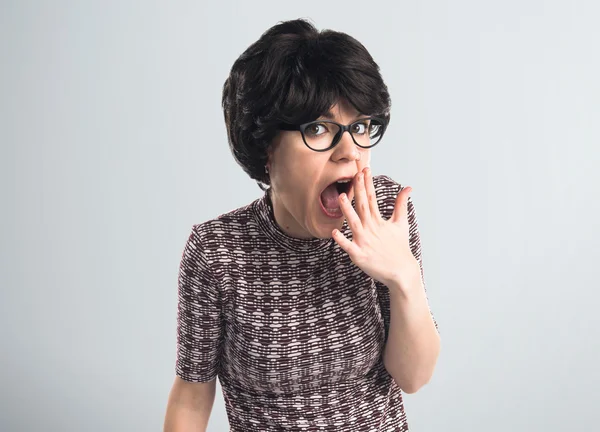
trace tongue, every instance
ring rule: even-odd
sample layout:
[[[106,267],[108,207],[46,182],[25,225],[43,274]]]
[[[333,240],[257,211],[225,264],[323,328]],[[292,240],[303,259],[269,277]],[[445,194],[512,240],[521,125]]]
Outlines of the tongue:
[[[321,194],[321,198],[323,205],[327,208],[334,209],[339,208],[339,203],[338,199],[339,195],[335,183],[333,183],[326,188]]]

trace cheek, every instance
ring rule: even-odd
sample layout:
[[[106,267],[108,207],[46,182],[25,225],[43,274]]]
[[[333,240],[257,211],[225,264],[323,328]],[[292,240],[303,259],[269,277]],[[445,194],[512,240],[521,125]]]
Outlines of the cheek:
[[[278,177],[277,187],[282,194],[286,196],[290,204],[298,211],[302,212],[313,197],[317,188],[317,181],[318,175],[307,167],[296,163],[293,167],[291,166]]]
[[[361,165],[361,169],[366,168],[364,167],[370,166],[371,159],[371,155],[370,150],[361,154],[361,161],[360,159]]]
[[[285,168],[281,171],[282,178],[282,182],[288,190],[296,191],[299,197],[314,193],[314,189],[322,177],[323,173],[323,165],[316,162],[313,155],[306,156],[301,154],[294,159],[285,164]]]

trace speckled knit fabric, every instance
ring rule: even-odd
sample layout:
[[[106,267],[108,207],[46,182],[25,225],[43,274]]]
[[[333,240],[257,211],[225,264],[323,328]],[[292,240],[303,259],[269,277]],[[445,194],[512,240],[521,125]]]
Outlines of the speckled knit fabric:
[[[355,265],[333,239],[299,239],[288,236],[275,223],[270,196],[265,192],[262,197],[245,206],[193,227],[184,249],[180,267],[176,374],[187,381],[206,382],[218,377],[222,387],[231,432],[297,431],[386,432],[408,431],[401,390],[384,368],[382,357],[389,326],[389,293],[386,286],[372,279]],[[387,220],[391,215],[400,185],[387,176],[373,176],[380,213]],[[410,248],[422,267],[419,233],[413,205],[409,197]],[[345,222],[341,231],[352,240],[352,233]]]

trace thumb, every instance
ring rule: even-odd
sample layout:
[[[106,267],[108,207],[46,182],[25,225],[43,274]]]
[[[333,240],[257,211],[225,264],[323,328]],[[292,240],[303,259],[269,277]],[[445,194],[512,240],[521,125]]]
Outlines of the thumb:
[[[393,213],[391,218],[393,222],[398,222],[403,217],[407,217],[407,205],[409,196],[412,191],[412,187],[406,186],[400,190],[396,198],[394,209]]]

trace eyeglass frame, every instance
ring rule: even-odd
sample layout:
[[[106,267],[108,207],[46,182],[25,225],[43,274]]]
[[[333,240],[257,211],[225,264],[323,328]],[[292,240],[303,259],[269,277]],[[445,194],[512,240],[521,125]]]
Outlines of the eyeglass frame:
[[[352,139],[356,145],[362,148],[371,148],[380,143],[386,130],[388,123],[386,120],[380,117],[372,116],[361,118],[349,124],[345,125],[339,123],[331,120],[316,120],[298,125],[283,123],[279,125],[279,130],[294,131],[300,131],[305,145],[310,149],[317,152],[322,152],[327,151],[335,147],[340,142],[343,135],[347,130],[350,134]],[[321,123],[330,123],[338,126],[339,130],[329,147],[321,150],[317,150],[310,147],[306,141],[305,134],[305,129],[313,124],[318,124]],[[382,126],[381,136],[378,142],[369,146],[361,146],[356,140],[350,129],[353,125],[365,120],[375,120],[380,122]]]

